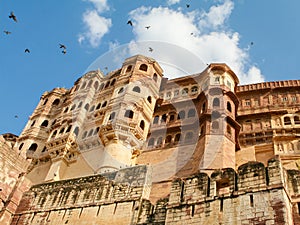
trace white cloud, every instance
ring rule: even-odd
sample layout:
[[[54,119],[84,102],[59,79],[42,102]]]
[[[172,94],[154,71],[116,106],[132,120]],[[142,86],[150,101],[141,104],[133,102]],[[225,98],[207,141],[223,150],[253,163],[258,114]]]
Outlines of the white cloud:
[[[168,5],[172,5],[180,3],[180,0],[168,0],[167,3]]]
[[[106,0],[85,0],[92,3],[96,9],[98,13],[101,13],[105,11],[109,10],[109,7]]]
[[[86,10],[82,17],[86,30],[85,32],[78,35],[78,39],[79,44],[82,44],[85,40],[89,40],[88,41],[92,47],[98,47],[101,42],[102,37],[107,33],[108,33],[111,26],[112,26],[112,22],[111,19],[103,17],[100,14],[110,9],[107,3],[107,0],[82,0],[84,1],[92,3],[94,9],[90,10]]]
[[[162,50],[162,46],[157,42],[162,42],[178,46],[194,55],[203,62],[199,63],[199,70],[194,72],[201,72],[202,69],[200,65],[204,65],[215,62],[225,63],[230,66],[240,79],[240,83],[260,82],[265,79],[257,67],[249,65],[249,54],[247,50],[239,47],[240,36],[237,32],[233,32],[226,28],[225,23],[229,17],[233,10],[234,5],[232,1],[226,0],[223,4],[215,5],[210,8],[207,12],[202,12],[195,10],[186,14],[180,10],[175,10],[163,7],[140,7],[130,12],[130,16],[134,22],[133,31],[135,38],[131,41],[135,43],[151,41],[152,47],[155,50],[150,54],[145,46],[140,54],[144,54],[159,58],[162,55],[172,55],[172,48]],[[186,58],[186,54],[177,53],[176,59],[172,58],[173,65],[181,65],[181,71],[189,71],[190,64]],[[180,74],[171,74],[175,71],[170,72],[166,71],[165,75],[170,78],[178,76]],[[144,26],[152,26],[147,30]],[[186,64],[176,64],[180,62],[186,62]],[[166,50],[165,54],[161,52]]]
[[[207,14],[205,11],[201,16],[202,18],[199,22],[200,27],[203,28],[216,28],[219,26],[223,25],[226,19],[228,19],[234,7],[234,3],[232,1],[226,0],[224,3],[216,6],[212,6]]]
[[[88,39],[89,43],[94,47],[98,47],[100,43],[103,36],[107,33],[108,33],[109,29],[112,25],[111,19],[108,19],[99,15],[96,10],[92,10],[90,11],[86,11],[83,15],[83,21],[87,28],[87,31],[84,33],[79,35],[79,37],[78,41],[82,41],[86,39]]]

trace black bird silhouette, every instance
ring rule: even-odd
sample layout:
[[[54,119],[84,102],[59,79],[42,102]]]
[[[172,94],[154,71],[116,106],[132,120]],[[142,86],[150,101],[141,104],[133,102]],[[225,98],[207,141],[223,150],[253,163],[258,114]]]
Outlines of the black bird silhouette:
[[[11,32],[6,30],[3,32],[8,35],[12,33]]]
[[[255,43],[252,42],[249,44],[253,45]]]
[[[66,49],[66,46],[63,44],[59,44],[60,48]]]
[[[153,52],[153,48],[149,47],[149,51],[152,52]]]
[[[128,20],[127,24],[130,24],[128,25],[133,26],[132,21],[130,20]]]
[[[18,118],[18,115],[15,115],[14,118]]]
[[[11,12],[9,16],[9,18],[13,19],[16,23],[17,21],[17,19],[13,12]]]
[[[186,4],[186,7],[189,8],[190,6],[190,4]]]
[[[63,55],[64,54],[68,53],[67,52],[65,48],[62,50]]]
[[[147,26],[144,28],[148,29],[152,26]]]
[[[24,52],[26,53],[30,53],[30,51],[27,47]]]

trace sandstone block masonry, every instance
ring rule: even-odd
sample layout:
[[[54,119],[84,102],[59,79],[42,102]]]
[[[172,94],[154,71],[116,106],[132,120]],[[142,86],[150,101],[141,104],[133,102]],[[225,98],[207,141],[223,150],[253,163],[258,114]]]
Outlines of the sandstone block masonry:
[[[122,224],[126,225],[137,224],[141,225],[156,224],[222,224],[226,225],[239,224],[274,224],[278,225],[297,224],[299,220],[298,205],[297,201],[300,195],[299,183],[300,179],[300,172],[292,170],[284,171],[278,158],[269,159],[267,168],[260,162],[251,162],[241,165],[237,171],[231,168],[213,171],[210,176],[206,173],[200,172],[185,178],[173,179],[170,194],[167,198],[161,199],[153,205],[149,200],[150,180],[151,174],[150,167],[140,166],[124,169],[117,172],[43,184],[33,186],[24,196],[11,224],[15,225],[28,224]],[[290,186],[291,192],[287,192],[286,185]]]

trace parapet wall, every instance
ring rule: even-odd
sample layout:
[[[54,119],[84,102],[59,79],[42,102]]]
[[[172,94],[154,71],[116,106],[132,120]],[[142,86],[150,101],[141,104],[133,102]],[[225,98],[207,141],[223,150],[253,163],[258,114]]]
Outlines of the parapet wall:
[[[295,214],[298,206],[294,204],[293,199],[300,197],[300,171],[289,171],[285,174],[279,158],[274,158],[269,160],[266,168],[261,162],[249,162],[240,166],[237,171],[230,168],[213,171],[210,176],[206,173],[200,172],[189,177],[173,180],[169,197],[160,200],[154,205],[149,202],[147,193],[150,189],[151,171],[148,166],[138,166],[121,170],[117,172],[63,181],[49,183],[33,186],[30,191],[25,194],[15,216],[12,224],[103,224],[137,224],[141,225],[156,224],[222,224],[226,225],[239,224],[277,224],[281,225],[292,224],[299,219]],[[286,192],[287,188],[292,190],[291,194]]]
[[[137,166],[120,170],[117,172],[54,182],[41,184],[33,186],[30,190],[24,194],[22,200],[14,217],[12,224],[62,224],[66,223],[75,224],[83,224],[83,222],[96,220],[101,224],[111,224],[111,220],[116,222],[112,224],[129,224],[131,220],[135,221],[137,216],[136,212],[142,198],[148,198],[151,186],[151,170],[146,166]],[[87,218],[90,214],[90,219]]]

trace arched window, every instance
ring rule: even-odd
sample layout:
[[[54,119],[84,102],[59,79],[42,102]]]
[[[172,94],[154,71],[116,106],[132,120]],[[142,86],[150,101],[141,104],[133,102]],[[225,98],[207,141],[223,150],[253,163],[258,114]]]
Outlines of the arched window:
[[[41,125],[43,127],[47,127],[48,125],[48,120],[44,120]]]
[[[153,124],[158,124],[159,118],[158,114],[157,116],[155,116],[153,120]]]
[[[48,101],[48,99],[45,99],[43,105],[45,105]]]
[[[140,125],[139,125],[142,130],[144,130],[145,126],[145,124],[144,120],[141,120]]]
[[[98,133],[100,129],[100,127],[97,127],[94,132],[94,135],[98,134]]]
[[[109,121],[114,120],[115,116],[115,112],[112,112],[109,117]]]
[[[81,87],[81,89],[84,89],[86,85],[86,82],[84,82]]]
[[[46,152],[47,150],[46,146],[45,146],[42,151],[42,152]]]
[[[56,122],[56,119],[54,119],[51,125],[53,126]]]
[[[152,103],[152,99],[151,96],[149,96],[148,95],[147,100],[150,104]]]
[[[31,127],[34,126],[36,121],[34,120],[31,125]]]
[[[154,73],[153,78],[154,81],[157,82],[158,77],[156,73]]]
[[[21,150],[24,144],[25,143],[21,143],[19,147],[19,150]]]
[[[227,110],[230,112],[232,112],[232,108],[230,102],[227,102]]]
[[[67,106],[64,111],[64,113],[67,113],[69,109]]]
[[[128,118],[131,118],[132,120],[134,113],[132,110],[127,110],[126,109],[125,114],[124,116]]]
[[[106,107],[107,103],[107,101],[105,101],[102,105],[101,107],[103,108]]]
[[[83,103],[84,102],[81,102],[79,103],[77,108],[81,108]]]
[[[294,116],[294,123],[296,124],[300,124],[300,120],[299,116]]]
[[[212,129],[219,129],[219,125],[218,121],[213,121],[212,124]]]
[[[157,144],[158,146],[162,144],[162,137],[159,137],[157,141]]]
[[[94,81],[90,80],[87,86],[88,87],[90,88],[92,85],[93,82]]]
[[[139,68],[139,70],[141,70],[147,72],[148,66],[145,64],[141,64]]]
[[[89,112],[90,112],[94,111],[95,107],[94,105],[90,108]]]
[[[72,111],[76,108],[76,104],[73,104],[70,110]]]
[[[99,90],[102,90],[104,86],[104,83],[101,83]]]
[[[84,109],[88,111],[89,107],[89,104],[87,103],[84,108],[86,108]]]
[[[181,120],[185,118],[185,111],[183,110],[179,112],[177,118],[179,120]]]
[[[129,65],[126,69],[126,73],[131,71],[132,69],[132,65]]]
[[[91,129],[88,134],[88,137],[92,136],[92,135],[94,131],[95,130]]]
[[[120,94],[125,90],[123,89],[125,88],[121,87],[118,92],[118,94]]]
[[[291,122],[290,117],[284,117],[284,125],[291,125]]]
[[[39,146],[35,143],[31,144],[31,145],[28,150],[32,151],[36,151],[36,150],[38,147]]]
[[[172,140],[172,136],[170,135],[168,135],[165,139],[165,144],[169,144],[171,141]]]
[[[161,118],[161,123],[166,123],[167,119],[167,115],[165,114],[163,114]]]
[[[77,137],[79,133],[79,127],[77,127],[74,129],[74,133]]]
[[[72,127],[72,125],[69,125],[66,131],[66,133],[70,132],[70,131]]]
[[[55,137],[57,133],[57,130],[55,130],[52,134],[51,138]]]
[[[98,103],[97,107],[96,105],[96,110],[97,110],[101,107],[101,103]]]
[[[148,146],[153,146],[154,144],[154,138],[150,138],[148,142]]]
[[[116,80],[117,79],[113,79],[110,84],[110,86],[113,86],[115,84]]]
[[[219,107],[220,106],[220,102],[219,98],[214,98],[213,101],[213,107]]]
[[[108,81],[105,86],[105,88],[109,87],[110,83],[109,81]]]
[[[55,99],[52,104],[53,106],[57,106],[60,102],[60,100],[59,99]]]
[[[137,86],[136,85],[133,89],[134,92],[140,93],[141,91],[139,87]]]
[[[99,82],[97,80],[94,84],[95,91],[96,90],[97,90],[99,86]]]
[[[171,122],[175,120],[175,114],[171,114],[169,118],[169,122]]]
[[[195,117],[195,109],[190,109],[188,112],[188,118],[193,117]]]
[[[64,128],[61,128],[60,132],[58,133],[61,134],[64,132]]]
[[[175,136],[174,142],[177,143],[180,141],[181,134],[179,133],[178,132]]]

